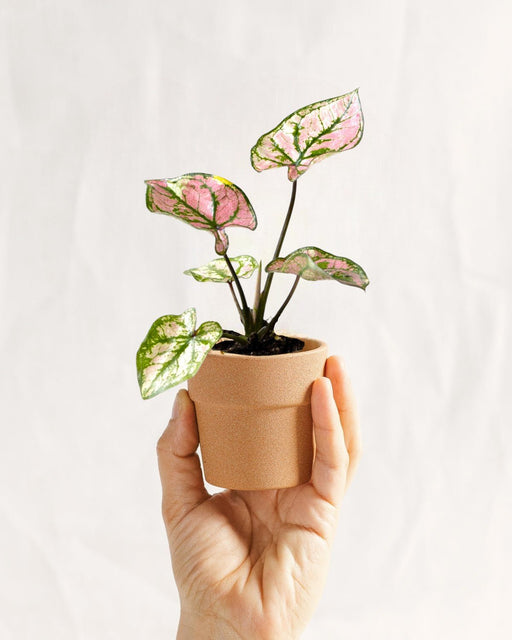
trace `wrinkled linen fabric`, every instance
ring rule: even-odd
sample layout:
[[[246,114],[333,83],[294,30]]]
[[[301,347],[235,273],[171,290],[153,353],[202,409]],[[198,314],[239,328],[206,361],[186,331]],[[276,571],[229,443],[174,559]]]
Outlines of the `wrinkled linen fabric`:
[[[196,307],[200,321],[215,320],[227,328],[239,329],[227,286],[197,283],[181,272],[214,258],[210,235],[144,209],[144,181],[198,170],[220,174],[242,187],[258,213],[258,230],[230,229],[231,255],[248,253],[270,261],[291,190],[283,168],[256,174],[248,155],[257,138],[298,107],[359,88],[366,129],[360,146],[313,166],[299,181],[296,206],[283,252],[311,244],[361,263],[372,282],[365,293],[330,282],[302,282],[280,323],[281,329],[322,338],[346,360],[359,401],[365,456],[343,506],[326,591],[303,638],[405,640],[511,638],[512,565],[511,294],[511,145],[510,4],[499,0],[461,2],[450,0],[379,2],[222,2],[47,2],[3,0],[0,7],[0,121],[1,133],[0,226],[0,408],[0,637],[5,640],[171,638],[180,614],[160,512],[155,442],[170,416],[173,390],[144,403],[139,396],[134,365],[136,348],[157,316]],[[276,276],[269,306],[275,310],[292,283],[286,275]]]

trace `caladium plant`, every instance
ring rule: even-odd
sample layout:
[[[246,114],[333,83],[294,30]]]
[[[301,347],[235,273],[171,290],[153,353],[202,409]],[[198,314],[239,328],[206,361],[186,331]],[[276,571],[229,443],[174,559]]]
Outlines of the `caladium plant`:
[[[301,350],[303,341],[276,334],[274,328],[301,280],[331,280],[365,290],[370,281],[362,268],[353,261],[313,246],[304,246],[281,258],[281,251],[295,203],[298,179],[315,163],[333,154],[353,148],[361,141],[364,125],[358,90],[343,95],[311,104],[292,113],[271,130],[260,137],[251,151],[251,164],[257,172],[276,167],[286,167],[288,178],[292,185],[290,202],[272,260],[265,266],[266,278],[262,284],[262,263],[248,255],[228,257],[229,240],[226,229],[232,225],[254,230],[258,224],[254,210],[243,190],[223,177],[201,172],[189,173],[170,179],[147,180],[146,203],[150,211],[175,217],[198,229],[209,231],[214,237],[214,250],[219,257],[202,266],[184,271],[199,282],[223,283],[229,285],[244,331],[225,330],[215,321],[205,321],[197,328],[195,308],[186,309],[182,314],[162,316],[154,322],[137,353],[137,372],[142,398],[149,398],[194,376],[211,349],[254,355],[266,355]],[[274,274],[293,274],[294,280],[290,292],[273,316],[266,318],[266,306]],[[248,304],[241,279],[250,277],[256,272],[256,293],[252,307]]]

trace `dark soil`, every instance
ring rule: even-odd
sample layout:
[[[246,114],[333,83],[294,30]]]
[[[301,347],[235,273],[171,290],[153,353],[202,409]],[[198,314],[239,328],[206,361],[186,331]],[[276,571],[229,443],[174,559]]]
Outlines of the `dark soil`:
[[[304,346],[304,342],[299,339],[274,334],[263,342],[255,340],[250,340],[248,344],[242,344],[233,340],[227,339],[222,340],[215,345],[213,349],[228,353],[259,356],[276,355],[301,351]]]

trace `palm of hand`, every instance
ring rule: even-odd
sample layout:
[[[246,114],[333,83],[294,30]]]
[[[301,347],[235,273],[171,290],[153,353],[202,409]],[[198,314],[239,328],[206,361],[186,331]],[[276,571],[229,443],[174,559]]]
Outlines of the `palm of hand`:
[[[336,508],[318,495],[310,483],[289,489],[245,492],[227,491],[212,496],[188,513],[176,526],[170,535],[174,572],[183,578],[180,587],[181,596],[191,608],[231,620],[236,629],[244,635],[250,631],[244,628],[249,624],[251,634],[258,628],[272,628],[275,636],[280,638],[291,637],[304,626],[311,615],[327,571],[330,544],[337,517]],[[290,618],[290,611],[298,611],[298,616]]]

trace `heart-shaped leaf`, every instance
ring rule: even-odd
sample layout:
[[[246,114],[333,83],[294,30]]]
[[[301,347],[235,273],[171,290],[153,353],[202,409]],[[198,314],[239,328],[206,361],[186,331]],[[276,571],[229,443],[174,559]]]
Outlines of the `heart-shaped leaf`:
[[[257,225],[255,213],[247,197],[239,187],[221,177],[203,173],[190,173],[171,179],[147,180],[146,204],[150,211],[174,216],[199,229],[206,229],[215,235],[215,251],[222,256],[227,252],[228,240],[224,228],[231,226],[241,226],[254,230]]]
[[[222,329],[218,323],[212,321],[204,322],[196,331],[196,312],[194,308],[190,308],[180,315],[166,315],[161,317],[154,322],[138,350],[136,359],[138,378],[141,394],[144,399],[153,397],[171,387],[177,385],[194,376],[209,352],[222,335]]]
[[[200,267],[187,270],[183,273],[193,276],[196,281],[203,282],[210,282],[225,283],[232,282],[233,278],[231,273],[224,258],[218,258]],[[249,255],[243,255],[229,258],[237,276],[241,278],[249,278],[258,267],[258,263],[255,258]]]
[[[360,288],[364,290],[369,284],[368,277],[362,268],[350,259],[334,255],[315,247],[304,247],[293,252],[284,258],[278,258],[270,262],[266,268],[266,272],[285,273],[293,274],[308,280],[335,280],[343,284]]]
[[[271,131],[261,136],[251,151],[251,163],[255,170],[259,171],[282,166],[288,167],[288,178],[292,182],[306,172],[310,165],[332,154],[353,148],[360,142],[363,132],[364,122],[357,89],[344,95],[314,103],[296,111],[286,118]]]

